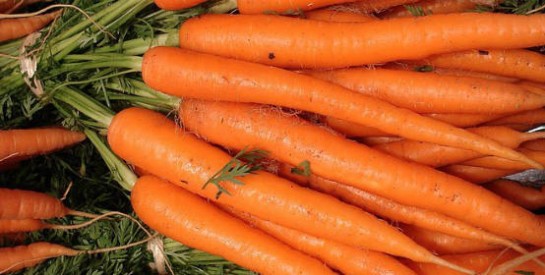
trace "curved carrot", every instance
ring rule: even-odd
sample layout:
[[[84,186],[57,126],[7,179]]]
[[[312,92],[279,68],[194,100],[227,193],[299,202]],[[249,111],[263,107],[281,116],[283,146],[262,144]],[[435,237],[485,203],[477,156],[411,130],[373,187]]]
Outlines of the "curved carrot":
[[[473,0],[425,0],[421,1],[409,6],[421,9],[425,15],[434,14],[439,14],[456,13],[472,11],[477,7],[478,3]],[[392,9],[381,15],[381,18],[387,19],[390,18],[404,17],[415,16],[404,6],[400,6]]]
[[[344,274],[373,274],[377,275],[388,274],[415,274],[414,272],[403,265],[393,258],[384,254],[368,250],[359,249],[329,240],[319,238],[296,231],[250,215],[246,213],[241,212],[230,209],[226,209],[226,211],[239,218],[293,247],[296,249],[321,260],[328,265]]]
[[[371,147],[376,145],[388,143],[402,140],[402,138],[396,137],[392,137],[384,136],[382,137],[372,137],[362,138],[356,139],[360,142],[366,145]]]
[[[262,171],[247,175],[239,179],[244,185],[234,184],[228,181],[216,183],[229,193],[219,198],[215,188],[203,188],[203,186],[230,162],[231,158],[228,154],[188,133],[181,132],[174,123],[164,116],[146,109],[130,108],[119,112],[112,121],[108,130],[108,141],[114,153],[129,162],[203,197],[268,220],[315,236],[333,240],[358,247],[364,247],[412,259],[416,261],[427,261],[436,262],[437,257],[422,249],[415,243],[392,227],[360,209],[343,203],[330,196],[300,187],[286,180]],[[448,265],[444,261],[438,263]]]
[[[490,121],[502,115],[494,114],[469,114],[447,113],[437,113],[433,114],[426,114],[426,116],[445,122],[454,126],[465,128],[468,127],[473,127],[480,124]]]
[[[23,37],[31,33],[39,30],[48,24],[59,15],[60,15],[61,11],[51,13],[24,18],[10,19],[0,19],[0,42],[6,41],[18,38]]]
[[[288,1],[282,0],[262,1],[248,0],[237,0],[237,5],[238,9],[241,14],[252,14],[273,13],[290,14],[295,13],[299,13],[302,11],[311,10],[332,5],[344,3],[358,1],[356,0],[292,0]]]
[[[328,116],[324,118],[324,122],[330,127],[335,130],[349,137],[390,137],[393,135],[383,131],[370,127],[336,118],[334,117]]]
[[[141,220],[155,230],[166,236],[189,246],[223,257],[228,260],[257,272],[265,274],[272,274],[277,272],[283,274],[335,274],[323,264],[317,260],[290,248],[286,245],[230,216],[203,199],[186,191],[182,188],[152,176],[145,176],[138,179],[131,193],[131,202],[136,213]]]
[[[480,48],[509,49],[545,45],[545,14],[536,14],[527,16],[493,13],[462,13],[424,16],[415,18],[400,18],[356,24],[347,29],[345,23],[322,22],[277,16],[257,15],[205,15],[187,20],[180,27],[180,47],[216,55],[281,67],[294,68],[322,68],[355,66],[366,64],[374,64],[406,59],[420,59],[436,54]]]
[[[545,138],[541,138],[541,139],[530,140],[525,142],[521,144],[521,147],[531,150],[540,151],[545,151]]]
[[[380,69],[369,69],[355,68],[339,70],[307,72],[311,76],[337,84],[354,91],[386,101],[396,106],[409,109],[419,113],[466,113],[501,114],[517,112],[539,108],[545,105],[545,96],[532,93],[522,86],[514,84],[473,78],[448,76],[407,71]]]
[[[67,215],[73,215],[87,217],[96,217],[95,215],[73,210],[65,207],[60,200],[44,193],[25,190],[10,189],[4,188],[0,188],[0,219],[47,219],[57,217],[63,217]]]
[[[493,125],[514,124],[527,124],[532,125],[545,123],[545,108],[540,108],[538,109],[525,111],[500,118],[487,122],[486,121],[486,125]]]
[[[75,144],[81,142],[86,138],[83,133],[71,131],[61,128],[36,128],[34,129],[22,129],[0,130],[0,164],[5,161],[12,160],[21,160],[32,156],[49,153]]]
[[[401,203],[435,211],[458,219],[496,234],[515,239],[521,238],[530,243],[545,243],[545,225],[539,218],[527,211],[504,200],[483,188],[458,179],[425,166],[409,163],[332,134],[327,130],[292,116],[285,116],[276,109],[253,104],[247,104],[190,100],[184,100],[181,105],[179,115],[185,127],[211,142],[239,150],[245,148],[259,148],[270,152],[272,158],[296,166],[304,161],[308,161],[311,172],[319,176],[354,186]]]
[[[67,248],[63,246],[44,242],[38,242],[28,245],[24,245],[7,248],[0,248],[0,273],[11,272],[33,266],[48,259],[61,256],[76,256],[82,252]]]
[[[154,0],[154,3],[160,8],[164,10],[170,10],[175,11],[184,9],[189,8],[195,6],[204,2],[206,2],[206,0]]]
[[[515,162],[501,158],[486,156],[488,157],[482,157],[462,162],[461,165],[473,166],[487,168],[506,170],[515,170],[522,171],[532,168],[527,165],[523,164],[519,162]],[[545,152],[541,151],[535,151],[522,148],[518,150],[524,154],[533,159],[541,163],[545,163]]]
[[[169,94],[191,98],[272,104],[328,115],[362,124],[411,139],[426,141],[474,150],[487,155],[494,155],[530,163],[541,169],[541,165],[512,150],[498,144],[490,140],[438,121],[424,117],[405,109],[398,108],[379,100],[349,91],[339,86],[282,69],[193,52],[182,49],[167,47],[156,47],[147,51],[142,62],[142,73],[144,81],[152,88]]]
[[[429,57],[423,60],[424,63],[435,67],[446,68],[451,68],[490,73],[498,75],[539,82],[545,82],[545,55],[528,50],[516,49],[510,50],[474,50],[437,55]]]
[[[544,188],[538,189],[528,186],[524,186],[519,183],[513,181],[507,180],[499,180],[492,182],[485,185],[486,188],[506,199],[529,210],[536,210],[545,207],[545,192]]]
[[[504,170],[500,169],[486,168],[456,164],[447,166],[441,168],[441,171],[457,177],[470,182],[478,184],[481,184],[495,180],[521,171],[519,170]]]
[[[359,13],[350,12],[343,10],[329,9],[320,9],[307,12],[304,13],[304,18],[312,20],[332,22],[355,23],[362,23],[374,21],[378,19],[373,16],[365,14]]]
[[[500,245],[457,237],[431,230],[409,225],[400,225],[401,230],[408,236],[423,246],[439,255],[469,253],[474,252],[494,250],[503,248]]]
[[[418,2],[420,0],[359,0],[359,1],[342,5],[351,8],[356,9],[362,13],[377,13],[385,10],[389,8]]]

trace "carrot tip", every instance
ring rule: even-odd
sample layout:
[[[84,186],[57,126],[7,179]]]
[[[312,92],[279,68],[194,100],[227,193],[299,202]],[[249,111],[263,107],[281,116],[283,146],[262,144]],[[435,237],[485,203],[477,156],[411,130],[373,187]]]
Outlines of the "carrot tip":
[[[432,263],[439,265],[444,266],[453,270],[466,274],[470,274],[474,275],[478,273],[476,272],[454,264],[447,261],[439,257],[434,256],[432,260]]]

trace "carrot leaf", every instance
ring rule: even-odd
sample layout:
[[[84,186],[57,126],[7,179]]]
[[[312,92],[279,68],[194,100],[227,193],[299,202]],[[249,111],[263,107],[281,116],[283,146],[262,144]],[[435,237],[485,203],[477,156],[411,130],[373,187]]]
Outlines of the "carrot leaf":
[[[310,163],[308,160],[305,160],[303,161],[295,167],[291,168],[290,172],[293,174],[301,175],[307,177],[311,176]]]

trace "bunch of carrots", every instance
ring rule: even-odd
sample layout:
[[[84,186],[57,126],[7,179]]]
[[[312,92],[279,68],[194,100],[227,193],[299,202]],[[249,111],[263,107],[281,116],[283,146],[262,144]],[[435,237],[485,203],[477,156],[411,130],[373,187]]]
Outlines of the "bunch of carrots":
[[[141,71],[141,78],[151,91],[144,107],[160,102],[177,112],[176,122],[161,113],[140,107],[130,107],[115,114],[70,86],[58,88],[52,97],[70,105],[97,122],[93,126],[105,133],[112,152],[134,168],[140,178],[127,177],[133,208],[140,219],[152,229],[183,244],[223,257],[250,270],[265,274],[482,274],[545,274],[545,219],[533,211],[545,207],[545,191],[502,178],[529,169],[542,170],[545,165],[545,133],[532,130],[545,122],[545,55],[526,49],[545,45],[545,14],[519,15],[466,12],[477,8],[496,4],[484,1],[231,1],[240,14],[207,14],[184,21],[179,28],[178,47],[161,46],[148,49],[142,58],[130,58],[117,66]],[[157,6],[170,10],[181,10],[205,1],[156,0]],[[158,92],[173,96],[164,102]],[[411,4],[410,15],[400,5]]]

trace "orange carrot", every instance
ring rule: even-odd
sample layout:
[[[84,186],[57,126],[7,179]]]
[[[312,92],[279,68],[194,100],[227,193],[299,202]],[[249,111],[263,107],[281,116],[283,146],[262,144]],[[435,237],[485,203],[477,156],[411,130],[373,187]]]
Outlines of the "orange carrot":
[[[302,253],[292,249],[286,245],[230,216],[203,199],[191,194],[183,189],[153,176],[144,176],[137,181],[131,194],[131,202],[136,213],[147,225],[164,235],[189,246],[223,257],[228,260],[257,272],[265,274],[335,274],[322,263]]]
[[[47,219],[57,217],[63,217],[67,215],[73,215],[94,218],[96,215],[86,213],[70,209],[65,207],[60,200],[46,194],[32,191],[12,189],[0,188],[0,219]]]
[[[221,187],[227,194],[218,198],[218,188],[202,188],[233,160],[228,154],[188,133],[181,132],[174,123],[164,116],[146,109],[130,108],[119,112],[113,119],[108,130],[108,141],[114,153],[130,163],[161,177],[207,199],[214,200],[219,203],[256,216],[315,236],[333,240],[358,247],[365,247],[390,254],[409,258],[416,261],[437,262],[437,257],[420,247],[394,228],[358,208],[345,204],[330,196],[300,187],[293,183],[263,171],[258,171],[238,179],[243,185],[238,184],[225,180],[215,183],[216,187]],[[450,265],[443,261],[438,264]]]
[[[545,226],[539,218],[527,211],[504,200],[485,189],[440,172],[428,167],[406,162],[335,135],[324,129],[292,116],[287,117],[276,109],[253,104],[248,104],[184,100],[179,111],[180,118],[186,128],[211,142],[227,147],[240,150],[244,148],[259,148],[270,152],[270,157],[297,167],[302,161],[308,161],[311,171],[316,175],[356,187],[403,204],[431,210],[453,217],[496,234],[515,239],[521,238],[530,243],[545,243],[545,234],[537,233],[545,230]],[[499,225],[508,222],[505,226]]]
[[[527,124],[532,125],[545,123],[545,108],[540,108],[538,109],[525,111],[493,120],[486,123],[486,125],[492,125],[513,124]]]
[[[460,178],[467,181],[478,184],[481,184],[507,176],[521,171],[519,170],[504,170],[498,169],[477,167],[473,166],[459,165],[451,165],[440,168],[442,169],[440,170],[449,174]]]
[[[434,114],[426,114],[426,116],[445,122],[454,126],[465,128],[468,127],[472,127],[497,118],[502,115],[490,114],[468,114],[446,113],[436,113]]]
[[[336,117],[365,125],[408,138],[474,150],[487,155],[494,155],[530,163],[541,169],[541,165],[516,152],[493,141],[452,126],[391,105],[380,100],[349,91],[339,86],[289,71],[267,66],[213,56],[170,47],[155,47],[146,52],[142,64],[142,73],[144,81],[152,88],[173,95],[192,98],[273,104]]]
[[[416,8],[420,8],[425,15],[434,14],[439,14],[456,13],[472,11],[477,7],[478,3],[472,0],[425,0],[421,1],[409,6]],[[380,17],[387,19],[388,18],[404,17],[415,16],[404,6],[398,6],[388,11]]]
[[[335,130],[349,137],[388,137],[392,135],[382,131],[375,128],[369,127],[359,124],[354,123],[333,117],[329,116],[324,118],[324,122],[330,127]]]
[[[545,248],[541,248],[525,255],[520,256],[515,258],[496,266],[487,273],[490,275],[502,275],[506,274],[510,272],[514,272],[520,274],[520,266],[533,259],[537,259],[545,254]],[[545,268],[541,267],[540,273],[545,273]]]
[[[61,256],[75,256],[81,253],[81,252],[58,245],[44,242],[38,242],[27,245],[23,245],[15,247],[4,248],[0,248],[0,273],[12,272],[36,265],[48,259]]]
[[[288,1],[280,0],[266,1],[244,0],[237,0],[237,5],[238,9],[241,14],[252,14],[273,13],[290,14],[297,13],[304,11],[316,9],[336,4],[358,1],[356,0],[292,0]]]
[[[0,234],[4,234],[22,232],[28,232],[37,231],[45,228],[45,224],[42,220],[38,219],[0,219]]]
[[[320,9],[307,12],[304,13],[304,18],[312,20],[332,22],[355,23],[362,23],[374,21],[378,19],[373,16],[365,14],[351,12],[344,10],[329,9]]]
[[[18,38],[23,37],[31,33],[39,30],[48,24],[54,19],[62,13],[58,11],[51,13],[24,18],[10,19],[0,19],[0,42],[6,41]]]
[[[501,158],[488,156],[486,157],[482,157],[462,162],[460,164],[469,166],[473,166],[487,168],[506,170],[514,170],[523,171],[532,168],[527,165],[523,164],[519,162],[515,162]],[[541,151],[536,151],[523,148],[519,149],[519,151],[524,154],[533,159],[541,163],[545,163],[545,152]]]
[[[206,2],[206,0],[154,0],[154,3],[160,8],[164,10],[174,10],[172,11],[180,10],[188,8],[195,6],[204,2]]]
[[[525,142],[521,144],[521,147],[531,150],[540,151],[545,151],[545,138],[541,138],[541,139],[530,140]]]
[[[242,212],[231,209],[226,209],[226,211],[280,240],[296,249],[321,260],[329,266],[343,274],[374,274],[378,275],[387,274],[415,274],[414,272],[403,265],[393,258],[384,254],[368,250],[359,249],[336,242],[311,236],[273,223]]]
[[[403,232],[418,243],[439,255],[469,253],[473,252],[494,250],[502,248],[500,245],[457,237],[435,231],[408,225],[400,225]]]
[[[357,68],[329,71],[318,71],[308,72],[311,76],[337,84],[354,91],[386,101],[396,106],[409,109],[419,113],[466,113],[501,114],[517,112],[539,108],[545,105],[545,96],[532,93],[522,86],[508,83],[465,77],[446,76],[407,71],[380,69],[366,69]]]
[[[474,50],[444,54],[432,56],[425,59],[424,63],[435,67],[446,68],[451,68],[490,73],[498,75],[539,82],[545,82],[545,55],[528,50],[516,49],[517,50]]]
[[[83,133],[70,131],[62,128],[35,128],[33,129],[22,129],[0,130],[0,141],[2,145],[0,148],[0,163],[6,161],[26,159],[32,156],[49,153],[78,143],[84,140],[85,136]]]
[[[362,13],[367,13],[380,12],[392,7],[418,2],[420,0],[361,0],[356,2],[342,5],[344,6],[359,10]]]
[[[492,182],[485,185],[486,188],[506,199],[529,210],[536,210],[545,207],[545,188],[543,187],[539,189],[528,186],[524,186],[517,182],[512,181],[508,180],[499,180]]]
[[[205,15],[187,20],[180,27],[180,47],[216,55],[281,67],[294,68],[319,68],[342,67],[381,63],[406,59],[420,59],[436,54],[475,49],[508,49],[532,47],[545,44],[545,14],[536,14],[527,16],[493,13],[463,13],[435,15],[413,18],[400,18],[355,24],[352,24],[348,30],[345,23],[336,23],[266,15]]]

